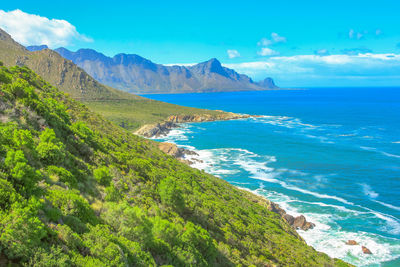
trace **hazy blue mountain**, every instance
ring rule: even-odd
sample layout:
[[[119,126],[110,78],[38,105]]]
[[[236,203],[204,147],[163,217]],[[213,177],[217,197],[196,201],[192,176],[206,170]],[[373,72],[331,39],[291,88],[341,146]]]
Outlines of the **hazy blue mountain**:
[[[240,91],[253,90],[265,90],[277,88],[271,78],[267,78],[263,81],[259,82],[255,82],[250,78],[244,74],[240,74],[233,70],[222,66],[220,62],[214,58],[207,61],[189,67],[183,66],[167,66],[155,63],[138,55],[132,54],[118,54],[113,57],[108,57],[103,54],[91,49],[83,49],[73,52],[65,48],[58,48],[55,51],[65,58],[72,61],[100,82],[116,88],[135,93],[179,93],[202,92]]]
[[[48,49],[48,46],[46,45],[35,45],[31,46],[27,46],[26,49],[32,52],[36,51],[40,51],[44,49]]]

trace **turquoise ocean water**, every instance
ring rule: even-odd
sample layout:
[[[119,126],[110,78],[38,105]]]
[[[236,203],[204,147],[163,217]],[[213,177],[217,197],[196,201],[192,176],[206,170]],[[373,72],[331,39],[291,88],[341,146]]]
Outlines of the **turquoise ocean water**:
[[[266,197],[278,203],[292,215],[303,214],[317,226],[312,230],[299,232],[309,245],[334,257],[340,258],[358,266],[400,266],[400,88],[316,88],[305,90],[199,94],[146,95],[151,98],[181,105],[259,115],[263,117],[239,120],[184,124],[159,140],[173,142],[183,147],[196,150],[202,162],[194,165],[235,185]],[[353,239],[372,250],[372,255],[362,254],[360,246],[347,246],[344,241]]]

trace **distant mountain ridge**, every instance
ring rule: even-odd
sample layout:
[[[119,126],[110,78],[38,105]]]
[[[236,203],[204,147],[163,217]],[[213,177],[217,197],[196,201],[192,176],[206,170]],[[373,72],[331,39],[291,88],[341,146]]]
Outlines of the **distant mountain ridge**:
[[[189,67],[183,66],[167,66],[154,63],[147,59],[135,54],[118,54],[113,57],[108,57],[92,49],[80,49],[74,52],[62,47],[54,50],[64,57],[70,60],[83,69],[90,75],[100,82],[107,85],[132,93],[185,93],[208,92],[239,91],[259,90],[278,89],[271,77],[259,82],[254,82],[251,78],[244,74],[240,74],[233,70],[222,66],[220,62],[215,58],[209,60]]]
[[[82,69],[69,60],[66,59],[53,50],[47,49],[47,46],[32,46],[28,48],[34,52],[32,52],[12,39],[8,33],[0,28],[0,60],[7,66],[12,66],[16,65],[29,67],[53,85],[72,96],[73,98],[81,100],[122,99],[141,99],[141,97],[126,93],[104,85],[95,80]]]
[[[28,46],[25,48],[31,52],[39,51],[50,48],[46,45],[35,45],[31,46]]]

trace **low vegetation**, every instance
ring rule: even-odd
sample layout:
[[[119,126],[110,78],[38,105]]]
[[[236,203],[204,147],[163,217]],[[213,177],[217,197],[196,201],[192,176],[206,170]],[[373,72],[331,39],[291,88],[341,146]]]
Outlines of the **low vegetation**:
[[[232,266],[236,265],[247,266],[347,266],[344,262],[330,258],[307,245],[288,224],[244,192],[217,178],[183,164],[158,150],[153,142],[134,135],[89,110],[86,106],[72,99],[46,82],[26,67],[0,67],[0,265],[61,266]]]
[[[122,100],[100,101],[86,101],[83,103],[96,113],[103,115],[107,119],[128,130],[135,130],[146,124],[151,124],[163,122],[171,115],[190,115],[201,114],[220,115],[221,113],[217,111],[193,108],[170,104],[168,103],[143,98],[139,100]]]

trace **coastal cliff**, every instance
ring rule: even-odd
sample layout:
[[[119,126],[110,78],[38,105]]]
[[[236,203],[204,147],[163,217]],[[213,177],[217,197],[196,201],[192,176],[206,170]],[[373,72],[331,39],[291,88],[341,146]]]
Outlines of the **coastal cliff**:
[[[149,138],[154,137],[159,137],[167,134],[174,128],[178,128],[178,123],[201,122],[218,121],[227,120],[244,119],[256,116],[245,114],[239,114],[228,112],[219,111],[218,110],[219,114],[203,114],[181,115],[172,115],[168,117],[165,121],[160,123],[152,124],[145,125],[133,133]]]

